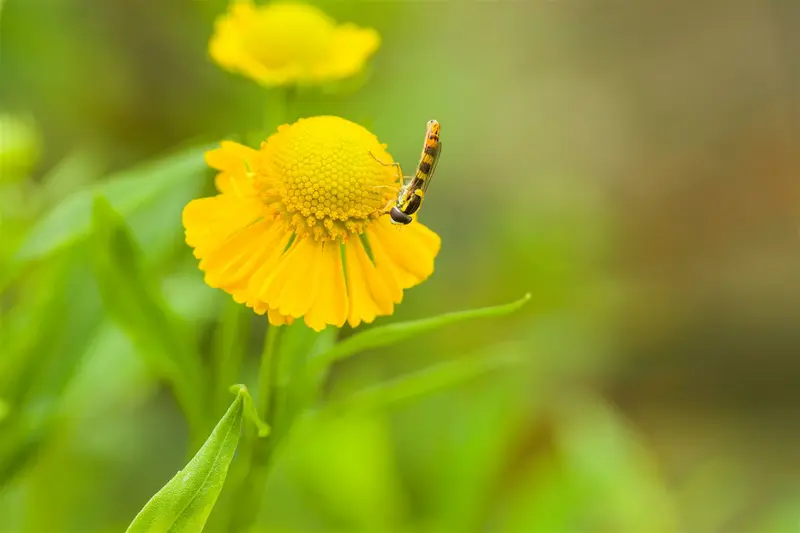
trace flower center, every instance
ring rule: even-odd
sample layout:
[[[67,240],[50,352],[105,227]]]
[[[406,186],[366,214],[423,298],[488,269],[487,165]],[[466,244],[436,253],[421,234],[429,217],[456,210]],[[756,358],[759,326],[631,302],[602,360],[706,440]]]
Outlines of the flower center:
[[[396,170],[391,157],[373,134],[358,125],[337,117],[315,117],[301,120],[290,126],[284,124],[263,146],[265,180],[263,190],[267,204],[302,236],[312,234],[317,240],[346,239],[348,235],[361,233],[370,220],[380,215],[384,208],[396,197],[399,187]]]

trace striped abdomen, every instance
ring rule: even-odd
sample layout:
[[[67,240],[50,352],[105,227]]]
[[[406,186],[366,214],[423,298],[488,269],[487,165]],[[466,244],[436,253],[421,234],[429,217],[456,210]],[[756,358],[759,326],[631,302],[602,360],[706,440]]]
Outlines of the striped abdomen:
[[[397,205],[391,209],[391,220],[397,224],[409,224],[412,220],[411,215],[417,212],[421,207],[425,191],[430,183],[441,149],[439,138],[440,124],[435,120],[430,120],[427,125],[425,141],[421,157],[415,174],[410,183],[401,192],[398,198]]]

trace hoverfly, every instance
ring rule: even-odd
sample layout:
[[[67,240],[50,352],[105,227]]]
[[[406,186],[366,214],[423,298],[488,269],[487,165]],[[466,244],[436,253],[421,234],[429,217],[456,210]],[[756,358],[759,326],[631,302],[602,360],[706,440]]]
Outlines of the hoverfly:
[[[430,184],[438,162],[441,151],[441,143],[439,138],[440,130],[440,123],[435,120],[430,120],[427,124],[423,150],[415,174],[407,185],[402,186],[394,205],[387,211],[393,224],[406,225],[412,222],[412,217],[421,207],[425,193]],[[394,164],[399,170],[399,163]]]

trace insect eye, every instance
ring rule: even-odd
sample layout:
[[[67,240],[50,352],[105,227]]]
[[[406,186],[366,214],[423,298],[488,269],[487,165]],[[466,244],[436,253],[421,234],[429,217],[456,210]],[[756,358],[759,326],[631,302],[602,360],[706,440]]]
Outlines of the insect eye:
[[[390,212],[390,216],[393,223],[405,225],[409,224],[412,220],[411,216],[404,213],[399,209],[397,207],[393,207]]]

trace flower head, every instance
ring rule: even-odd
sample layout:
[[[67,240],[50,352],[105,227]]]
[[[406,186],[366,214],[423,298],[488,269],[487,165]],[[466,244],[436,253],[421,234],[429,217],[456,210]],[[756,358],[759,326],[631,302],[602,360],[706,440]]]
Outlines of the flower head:
[[[392,226],[384,212],[397,194],[400,184],[385,145],[363,127],[338,117],[324,116],[300,120],[292,125],[283,125],[256,150],[231,142],[223,142],[220,148],[206,153],[207,164],[219,171],[216,180],[219,195],[191,201],[184,209],[183,218],[187,243],[194,248],[207,284],[225,290],[260,314],[267,313],[272,324],[283,324],[303,316],[307,325],[319,331],[328,324],[342,326],[346,320],[352,327],[393,312],[394,304],[402,301],[403,291],[423,281],[432,274],[440,243],[439,236],[418,222],[402,227]]]
[[[304,84],[315,84],[347,78],[362,70],[366,61],[378,49],[380,38],[376,31],[370,28],[360,28],[352,24],[338,24],[316,7],[299,3],[279,3],[257,6],[250,0],[234,0],[228,11],[217,20],[214,33],[209,44],[209,50],[213,59],[225,69],[245,75],[266,86],[275,86],[295,83]]]

